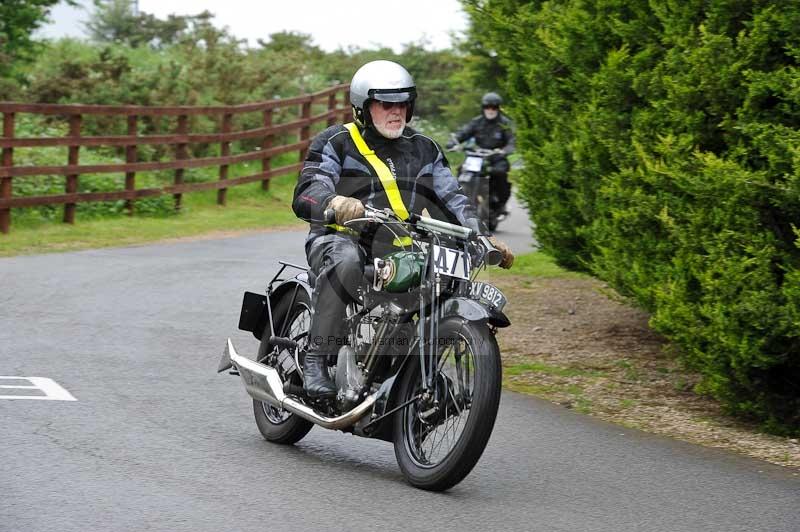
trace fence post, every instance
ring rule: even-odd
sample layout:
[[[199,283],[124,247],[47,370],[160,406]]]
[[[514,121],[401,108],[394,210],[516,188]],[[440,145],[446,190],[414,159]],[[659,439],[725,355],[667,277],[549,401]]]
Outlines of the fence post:
[[[267,156],[262,159],[262,171],[265,175],[265,177],[262,181],[262,190],[266,191],[269,190],[269,178],[266,177],[271,168],[271,156]],[[263,128],[272,128],[273,109],[269,108],[264,111],[263,120]],[[262,150],[266,151],[272,148],[273,139],[273,135],[271,132],[266,134],[262,142]]]
[[[81,136],[82,115],[70,115],[69,120],[69,136],[74,138]],[[63,223],[74,224],[75,220],[76,202],[64,204],[64,210]],[[78,174],[71,174],[66,176],[66,181],[65,192],[69,194],[78,192]],[[80,144],[76,145],[70,145],[68,151],[68,165],[74,166],[79,164],[79,156]]]
[[[342,118],[342,122],[349,122],[352,115],[350,100],[350,93],[349,89],[345,89],[343,93],[343,103]]]
[[[328,118],[327,125],[329,127],[334,125],[338,122],[337,117],[334,112],[336,108],[337,104],[336,100],[337,96],[336,92],[332,92],[328,98],[328,111],[333,115]]]
[[[302,104],[301,118],[305,120],[310,119],[311,115],[312,101],[310,100]],[[301,127],[300,130],[299,141],[304,141],[310,139],[310,123]],[[305,158],[308,148],[309,147],[305,147],[299,151],[299,161],[302,162]]]
[[[187,114],[178,116],[177,135],[187,135],[188,118]],[[187,143],[178,143],[176,149],[176,160],[182,160],[187,158]],[[175,170],[174,179],[174,184],[179,185],[183,183],[184,173],[184,168],[179,168]],[[178,192],[173,194],[176,211],[180,211],[182,200],[182,192]]]
[[[227,134],[231,132],[233,114],[225,114],[223,118],[222,127],[222,133]],[[217,203],[220,205],[225,205],[227,188],[220,188],[217,192]],[[228,173],[229,165],[226,163],[220,166],[219,173],[219,178],[222,182],[228,179]],[[224,139],[221,143],[221,156],[225,157],[230,155],[230,141]]]
[[[3,138],[14,138],[15,120],[15,113],[5,112],[3,122]],[[0,176],[0,198],[10,200],[12,196],[12,175]],[[10,232],[11,214],[11,209],[10,207],[0,209],[0,232],[6,234]],[[2,150],[2,165],[6,167],[13,167],[13,148],[9,147]]]
[[[138,136],[138,117],[134,115],[127,116],[128,135],[134,137]],[[131,144],[126,147],[126,163],[131,164],[137,162],[137,144]],[[125,191],[135,191],[135,171],[130,171],[125,173]],[[135,199],[132,197],[125,200],[125,209],[128,216],[134,215],[134,205]]]

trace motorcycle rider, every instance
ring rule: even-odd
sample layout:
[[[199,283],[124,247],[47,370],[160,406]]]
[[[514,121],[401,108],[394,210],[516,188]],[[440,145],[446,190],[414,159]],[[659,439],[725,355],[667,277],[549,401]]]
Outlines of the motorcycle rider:
[[[316,279],[312,298],[313,314],[309,332],[309,347],[303,363],[304,387],[310,397],[335,397],[336,387],[327,370],[327,361],[345,342],[343,327],[347,303],[354,299],[363,274],[365,262],[372,256],[381,256],[380,249],[399,244],[379,229],[369,243],[359,242],[359,234],[344,226],[346,222],[364,216],[365,204],[378,209],[391,208],[401,219],[427,208],[429,215],[486,233],[474,210],[458,185],[439,146],[432,140],[405,125],[412,119],[417,92],[413,78],[403,66],[390,61],[379,60],[367,63],[357,70],[351,81],[350,96],[355,123],[331,126],[313,138],[294,192],[293,211],[299,218],[309,221],[311,225],[305,246],[308,263]],[[492,240],[503,256],[501,267],[510,268],[514,255],[504,243]],[[323,217],[326,209],[335,210],[335,223],[326,224]]]
[[[446,146],[449,150],[458,144],[472,138],[480,148],[498,151],[489,157],[490,172],[491,180],[490,185],[491,195],[490,206],[494,211],[504,214],[508,214],[505,206],[511,194],[511,186],[507,179],[510,166],[507,156],[515,150],[515,137],[510,119],[501,111],[502,99],[499,95],[493,92],[489,92],[483,95],[481,102],[482,114],[474,118],[456,133]]]

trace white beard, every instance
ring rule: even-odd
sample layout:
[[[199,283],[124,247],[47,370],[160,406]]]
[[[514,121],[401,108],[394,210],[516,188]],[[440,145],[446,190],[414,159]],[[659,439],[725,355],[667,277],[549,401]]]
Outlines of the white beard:
[[[486,119],[488,120],[492,120],[498,117],[499,111],[497,110],[485,109],[483,112]]]
[[[399,138],[402,134],[406,124],[405,118],[401,118],[402,126],[395,130],[390,129],[386,128],[382,125],[372,122],[377,132],[386,138],[390,139],[394,139]]]

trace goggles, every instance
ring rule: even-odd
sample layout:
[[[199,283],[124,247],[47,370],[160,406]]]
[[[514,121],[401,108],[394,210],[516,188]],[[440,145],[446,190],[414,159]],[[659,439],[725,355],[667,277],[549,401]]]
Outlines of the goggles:
[[[383,110],[388,111],[394,108],[394,107],[398,107],[402,109],[406,109],[409,103],[408,101],[396,102],[382,101],[378,101],[378,102]]]

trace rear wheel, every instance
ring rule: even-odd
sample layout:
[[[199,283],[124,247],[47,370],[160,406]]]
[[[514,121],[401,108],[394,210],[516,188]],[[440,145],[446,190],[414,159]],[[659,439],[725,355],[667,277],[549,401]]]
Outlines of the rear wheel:
[[[419,359],[414,357],[407,362],[407,368],[400,382],[398,403],[412,402],[409,406],[399,411],[394,417],[394,445],[396,457],[401,470],[411,484],[422,489],[440,491],[448,489],[463,480],[476,464],[487,444],[492,431],[500,401],[501,371],[499,350],[493,335],[484,323],[464,322],[459,318],[448,318],[439,324],[438,360],[439,372],[434,380],[433,393],[424,398]]]
[[[303,438],[313,427],[313,423],[301,418],[296,415],[254,398],[253,405],[256,424],[263,437],[270,442],[282,444],[293,444]],[[299,289],[292,308],[288,308],[291,303],[291,294],[287,294],[273,309],[273,316],[278,336],[287,337],[297,342],[301,351],[307,343],[311,319],[311,311],[309,295],[303,290]],[[269,344],[271,331],[268,323],[264,331],[258,355],[259,361],[278,370],[284,382],[289,377],[280,361],[287,356],[294,360],[294,353]],[[292,374],[298,381],[299,373],[296,368]]]

